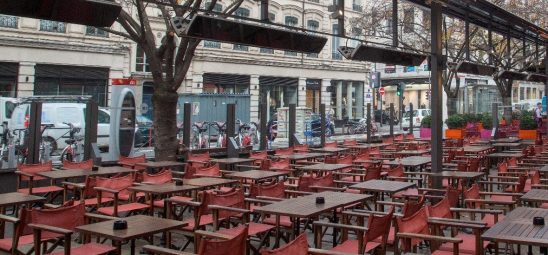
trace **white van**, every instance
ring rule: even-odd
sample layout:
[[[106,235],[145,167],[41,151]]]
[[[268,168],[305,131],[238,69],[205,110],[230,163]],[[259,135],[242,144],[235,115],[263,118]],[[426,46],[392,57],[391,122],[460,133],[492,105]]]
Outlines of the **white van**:
[[[80,133],[76,134],[84,137],[85,113],[86,104],[82,103],[62,103],[46,102],[42,104],[41,124],[51,124],[54,126],[46,129],[42,136],[50,142],[54,151],[66,147],[65,141],[69,138],[69,127],[65,123],[70,123],[77,127],[81,128]],[[110,114],[108,110],[100,109],[98,113],[97,143],[99,147],[104,147],[109,145]],[[8,126],[10,130],[23,129],[28,126],[29,112],[30,104],[19,104],[13,111],[11,120]]]
[[[17,100],[16,98],[6,97],[0,97],[0,124],[7,122],[9,126],[9,124],[13,111],[17,104]],[[4,133],[3,126],[4,125],[0,125],[0,136]]]

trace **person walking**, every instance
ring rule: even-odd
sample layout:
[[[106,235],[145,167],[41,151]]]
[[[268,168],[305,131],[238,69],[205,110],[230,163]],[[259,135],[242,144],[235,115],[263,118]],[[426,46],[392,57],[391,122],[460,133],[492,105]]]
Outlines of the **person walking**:
[[[539,128],[540,127],[542,126],[542,105],[539,101],[539,103],[537,103],[537,108],[535,108],[534,115],[535,120],[537,123]]]

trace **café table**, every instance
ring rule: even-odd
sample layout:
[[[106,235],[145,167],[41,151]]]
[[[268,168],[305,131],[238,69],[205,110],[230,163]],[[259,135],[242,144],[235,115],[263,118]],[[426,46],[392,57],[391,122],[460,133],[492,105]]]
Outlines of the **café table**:
[[[507,214],[504,219],[500,221],[484,232],[481,237],[484,240],[500,243],[526,245],[529,247],[529,254],[532,254],[532,246],[544,247],[544,250],[548,245],[548,225],[538,226],[533,225],[533,217],[543,217],[546,221],[548,218],[548,209],[524,207],[518,207]],[[498,254],[498,249],[495,249],[495,254]],[[546,254],[546,249],[543,253]]]
[[[430,149],[426,149],[428,150],[401,150],[392,152],[384,153],[385,154],[390,154],[408,156],[422,156],[422,155],[430,153]]]
[[[400,159],[393,160],[385,163],[383,164],[392,165],[401,165],[406,168],[422,168],[428,164],[431,163],[431,158],[430,156],[426,157],[422,156],[413,156],[409,157],[405,157]]]
[[[350,164],[332,164],[318,163],[320,164],[309,165],[302,167],[299,168],[299,170],[307,172],[316,172],[320,174],[324,173],[325,172],[332,172],[341,170],[347,168],[351,168],[354,166]]]
[[[149,162],[136,163],[135,166],[143,167],[152,172],[157,172],[164,169],[168,169],[175,170],[172,168],[178,168],[183,167],[187,164],[186,163],[174,161],[147,161]]]
[[[522,146],[522,143],[520,142],[514,142],[510,143],[494,143],[491,145],[498,149],[499,150],[501,151],[510,149],[514,149],[518,148]]]
[[[257,159],[249,158],[221,158],[217,159],[211,159],[211,161],[218,163],[224,166],[224,170],[232,171],[236,170],[236,165],[241,164],[248,164],[253,162]]]
[[[277,157],[282,158],[286,158],[290,160],[290,163],[294,164],[296,161],[303,160],[315,160],[315,159],[324,157],[330,155],[329,153],[294,153],[296,154],[286,155],[274,155]]]
[[[519,200],[525,202],[535,204],[539,203],[540,204],[544,203],[548,203],[548,190],[544,189],[532,189],[519,198]]]
[[[178,185],[175,183],[166,183],[164,184],[160,184],[140,185],[129,187],[128,190],[136,192],[142,192],[146,194],[146,195],[150,197],[150,214],[153,215],[154,211],[154,196],[160,196],[164,197],[166,196],[170,196],[174,194],[195,191],[202,188],[198,186],[187,185],[183,183],[182,185]],[[191,197],[195,197],[195,193],[193,193]]]
[[[406,190],[410,188],[416,187],[416,184],[411,182],[394,181],[382,180],[370,180],[368,181],[359,183],[349,186],[349,189],[355,189],[361,192],[368,192],[375,193],[375,200],[376,202],[380,196],[380,200],[384,200],[384,195],[385,193],[391,196],[395,193]]]
[[[370,144],[366,144],[348,145],[341,145],[344,147],[355,150],[367,149],[376,148],[378,147],[379,148],[385,147],[389,144],[376,143],[372,143]]]
[[[504,152],[500,152],[492,153],[487,155],[488,161],[488,169],[490,169],[493,162],[499,163],[505,159],[512,158],[520,159],[521,158],[524,156],[522,152],[502,151]]]
[[[329,147],[325,147],[321,148],[313,148],[310,150],[320,152],[333,154],[337,154],[348,151],[349,149],[350,148],[335,147],[337,148]]]
[[[454,171],[440,171],[442,172],[428,174],[430,177],[434,177],[447,178],[449,182],[448,183],[452,184],[457,187],[458,187],[459,182],[466,181],[467,183],[473,180],[475,180],[482,177],[486,173],[482,172],[474,172]]]
[[[183,184],[186,185],[196,186],[201,188],[202,189],[209,189],[209,188],[221,186],[234,184],[238,183],[238,180],[232,179],[221,178],[209,177],[201,177],[199,178],[187,179],[183,179]]]
[[[493,146],[480,146],[468,145],[463,147],[463,150],[465,154],[480,154],[485,153],[490,150],[493,149]]]
[[[510,137],[509,138],[505,138],[493,139],[489,141],[492,143],[516,143],[521,141],[521,139],[516,137]]]
[[[46,198],[40,196],[30,195],[22,193],[16,192],[6,193],[0,194],[0,214],[6,215],[6,207],[15,206],[14,211],[14,216],[17,217],[18,215],[17,209],[16,207],[20,205],[26,205],[30,208],[34,203],[41,202],[45,202]],[[1,220],[0,225],[0,239],[4,238],[5,222]]]
[[[248,171],[238,172],[227,175],[227,176],[232,178],[241,179],[243,184],[247,180],[252,180],[253,182],[257,182],[262,180],[276,178],[283,176],[287,176],[289,174],[282,172],[271,171],[257,170],[250,170]]]
[[[275,247],[279,247],[280,233],[280,216],[287,216],[292,218],[294,222],[294,236],[297,236],[300,231],[299,226],[300,219],[311,218],[326,212],[333,211],[332,222],[338,222],[336,209],[339,208],[358,203],[363,203],[372,197],[371,195],[361,194],[345,193],[341,192],[325,191],[326,192],[315,193],[308,195],[287,199],[264,206],[255,208],[253,212],[269,215],[274,215],[276,224],[276,238]],[[316,203],[316,198],[323,197],[325,203],[321,204]],[[333,239],[336,240],[337,236],[335,231],[333,235]]]
[[[76,231],[84,234],[88,234],[106,238],[113,241],[117,249],[117,254],[122,254],[121,249],[122,243],[130,242],[130,254],[135,255],[135,240],[139,238],[153,235],[157,233],[166,232],[170,230],[177,229],[184,227],[188,224],[181,221],[167,219],[149,216],[147,215],[136,215],[124,218],[127,223],[127,229],[121,230],[114,230],[113,227],[115,220],[104,221],[102,222],[79,226],[75,228]],[[168,240],[166,243],[170,243]]]
[[[61,170],[57,170],[37,173],[37,175],[51,179],[65,179],[82,177],[89,176],[99,176],[112,175],[133,173],[139,171],[134,169],[118,166],[111,166],[109,167],[98,167],[98,170],[96,171],[81,169]]]

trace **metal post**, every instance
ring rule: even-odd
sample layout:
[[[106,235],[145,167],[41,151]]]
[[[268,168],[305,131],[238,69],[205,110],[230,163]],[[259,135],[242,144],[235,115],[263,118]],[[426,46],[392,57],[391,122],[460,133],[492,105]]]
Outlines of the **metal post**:
[[[259,140],[260,146],[260,150],[266,150],[267,146],[268,139],[267,134],[268,133],[267,128],[268,119],[267,118],[267,105],[263,103],[261,103],[259,107],[259,120],[260,118],[259,129],[260,135]]]
[[[184,104],[183,113],[183,142],[184,146],[188,149],[190,149],[191,126],[191,105],[190,103],[186,103]]]
[[[84,154],[84,160],[90,159],[92,154],[92,144],[97,143],[97,134],[98,112],[98,106],[95,101],[91,100],[86,103],[85,127]]]
[[[469,16],[468,12],[466,12],[465,25],[465,54],[466,60],[470,61],[470,33],[469,29],[470,25],[469,20]]]
[[[382,103],[382,94],[381,96],[379,92],[379,97],[380,113],[380,127],[382,127],[383,123],[383,118]]]
[[[36,164],[40,163],[39,161],[41,134],[41,120],[42,106],[42,102],[31,102],[30,107],[29,131],[28,142],[28,149],[27,164]]]
[[[402,130],[402,126],[403,114],[405,109],[403,107],[403,91],[402,94],[399,96],[398,101],[399,105],[399,109],[398,116],[400,120],[399,127],[400,125],[400,131]]]
[[[411,134],[413,134],[413,120],[415,116],[413,114],[413,105],[414,104],[410,103],[410,120],[409,125],[410,123],[409,129]]]
[[[392,103],[390,103],[390,111],[389,109],[390,113],[390,137],[393,137],[394,133],[394,116],[395,118],[394,111],[394,104]]]
[[[498,117],[498,103],[492,103],[492,117],[493,127],[494,127],[496,131],[495,133],[495,137],[496,139],[496,134],[498,131],[498,124],[499,126]]]
[[[548,76],[548,44],[546,45],[545,46],[545,50],[546,52],[544,60],[545,64],[544,62],[545,75]],[[545,95],[548,101],[548,79],[545,79],[545,83],[544,81],[545,86],[544,87]],[[548,135],[548,125],[546,125],[547,133],[547,137]]]
[[[443,156],[442,143],[442,129],[443,125],[442,118],[443,118],[442,111],[442,74],[443,70],[442,61],[442,8],[441,3],[433,0],[431,7],[431,71],[431,84],[432,123],[431,156],[432,154],[431,171],[434,172],[440,172],[442,169],[442,160]],[[441,188],[441,178],[433,178],[433,184],[434,188]]]
[[[398,47],[399,42],[398,33],[398,0],[392,0],[392,31],[393,35],[392,46],[394,47]]]
[[[370,143],[371,141],[371,103],[367,103],[367,107],[366,108],[367,112],[366,112],[367,134],[367,142]]]
[[[325,144],[325,137],[326,129],[325,131],[326,121],[326,117],[325,113],[326,109],[325,104],[320,104],[319,110],[320,112],[320,143],[322,148]]]
[[[227,104],[227,112],[226,129],[227,139],[231,137],[234,137],[236,133],[235,129],[236,123],[236,105],[234,104]]]
[[[289,130],[288,139],[289,147],[290,147],[294,146],[295,142],[295,138],[294,136],[296,132],[296,105],[294,104],[289,104],[289,114],[288,118],[289,124],[288,122]]]

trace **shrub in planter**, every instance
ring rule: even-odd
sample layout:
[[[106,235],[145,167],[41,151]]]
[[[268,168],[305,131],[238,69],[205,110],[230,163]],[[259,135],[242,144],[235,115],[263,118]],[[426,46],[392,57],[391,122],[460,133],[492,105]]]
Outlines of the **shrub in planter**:
[[[431,136],[431,116],[427,116],[423,118],[421,122],[420,135],[421,138],[430,138]]]
[[[482,139],[489,139],[491,136],[491,134],[493,126],[493,120],[491,114],[486,113],[481,116],[480,122],[482,125],[484,129],[480,131],[480,135]]]
[[[534,140],[537,136],[537,124],[533,117],[533,113],[529,111],[523,111],[521,115],[520,124],[519,137],[522,139]]]
[[[463,128],[465,127],[466,123],[464,119],[461,115],[457,114],[449,116],[449,118],[444,122],[448,125],[448,130],[446,130],[446,138],[454,138],[459,139],[463,137],[464,133]]]

